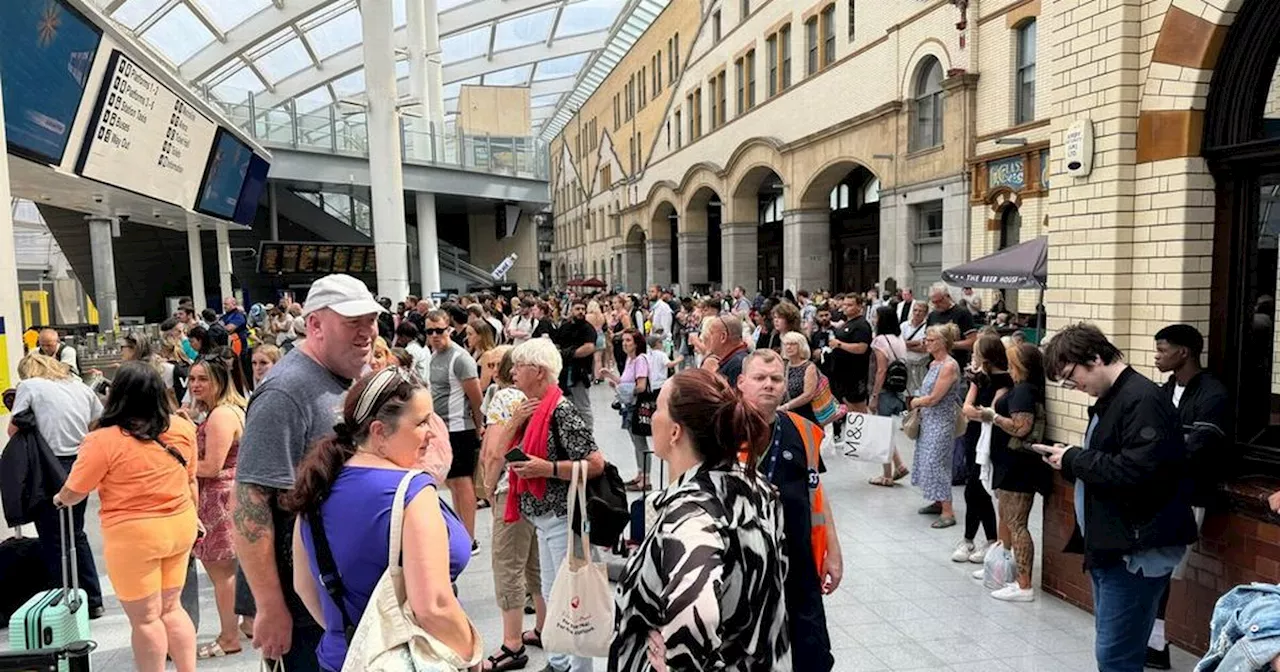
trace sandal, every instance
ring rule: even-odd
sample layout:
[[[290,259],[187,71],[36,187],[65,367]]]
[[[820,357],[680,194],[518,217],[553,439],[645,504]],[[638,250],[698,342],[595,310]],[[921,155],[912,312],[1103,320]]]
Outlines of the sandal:
[[[526,648],[522,645],[519,650],[513,651],[502,644],[499,654],[489,656],[486,661],[487,665],[481,669],[485,672],[503,672],[507,670],[521,670],[528,664],[528,657],[526,653]]]
[[[899,481],[907,476],[911,473],[909,469],[904,466],[895,470],[892,479],[894,482]]]
[[[954,516],[942,516],[933,522],[930,527],[934,529],[944,529],[957,525],[956,520]]]
[[[224,649],[221,643],[217,639],[204,645],[197,649],[197,659],[207,659],[223,657],[240,653],[243,648],[237,648],[233,650]]]
[[[893,479],[883,476],[879,476],[870,478],[868,482],[872,485],[884,487],[892,487],[896,485]]]
[[[521,636],[522,644],[539,648],[543,648],[541,633],[541,631],[537,629],[523,632]]]

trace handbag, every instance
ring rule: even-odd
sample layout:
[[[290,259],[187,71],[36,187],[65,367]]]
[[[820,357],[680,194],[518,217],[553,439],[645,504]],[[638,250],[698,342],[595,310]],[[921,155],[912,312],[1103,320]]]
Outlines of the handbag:
[[[405,590],[401,553],[405,497],[410,481],[423,471],[411,469],[401,480],[395,493],[391,514],[387,568],[376,585],[358,625],[353,628],[345,603],[345,590],[333,559],[318,510],[307,516],[311,531],[322,583],[341,613],[349,647],[341,672],[455,672],[479,665],[484,649],[481,636],[469,621],[475,645],[469,658],[465,658],[418,626]],[[433,489],[418,496],[436,496]]]
[[[607,462],[600,477],[586,480],[586,499],[585,506],[587,526],[587,535],[591,544],[611,548],[615,545],[630,522],[630,513],[625,485],[615,465]],[[568,511],[571,530],[576,534],[581,534],[581,511],[571,499]],[[563,450],[553,417],[550,432],[555,442],[557,456],[568,460],[567,453]]]
[[[902,423],[902,431],[906,437],[913,440],[918,439],[920,432],[921,415],[918,407],[907,412],[904,417]]]
[[[810,406],[814,414],[815,420],[818,425],[825,425],[835,419],[838,414],[838,407],[830,386],[827,376],[819,371],[818,376],[818,390],[810,402]]]
[[[652,436],[652,419],[657,407],[657,394],[650,391],[636,394],[636,401],[634,415],[631,425],[631,433],[637,436],[645,437]]]
[[[970,420],[963,414],[963,404],[957,401],[957,406],[955,412],[955,423],[953,433],[953,438],[958,438],[962,437],[966,434]]]
[[[571,532],[567,554],[559,569],[547,602],[547,611],[542,638],[544,651],[592,657],[608,656],[612,636],[614,615],[614,598],[608,582],[608,573],[604,563],[593,562],[586,535]],[[567,502],[571,511],[576,506],[586,508],[586,466],[578,461],[574,461]]]

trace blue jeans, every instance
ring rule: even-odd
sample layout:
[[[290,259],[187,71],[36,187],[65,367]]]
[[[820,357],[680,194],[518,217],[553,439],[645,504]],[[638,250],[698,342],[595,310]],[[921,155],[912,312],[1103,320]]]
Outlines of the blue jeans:
[[[567,556],[570,534],[567,516],[557,516],[551,514],[530,518],[536,528],[541,572],[541,590],[543,598],[549,601],[552,587],[562,565]],[[590,657],[574,656],[568,654],[547,652],[547,660],[551,667],[558,672],[593,672],[593,662]]]
[[[1147,644],[1167,577],[1145,577],[1128,571],[1123,562],[1109,567],[1089,570],[1092,581],[1096,632],[1095,655],[1099,672],[1141,672],[1144,666]]]

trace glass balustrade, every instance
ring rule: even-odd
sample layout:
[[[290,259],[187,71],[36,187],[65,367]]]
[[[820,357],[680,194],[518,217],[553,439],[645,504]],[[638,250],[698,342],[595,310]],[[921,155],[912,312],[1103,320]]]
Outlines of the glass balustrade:
[[[447,121],[442,129],[418,118],[400,117],[400,136],[404,163],[441,166],[476,172],[543,180],[549,177],[549,163],[545,143],[534,137],[505,137],[462,133],[452,121]],[[265,145],[319,151],[336,154],[368,156],[367,114],[357,106],[338,103],[300,114],[294,103],[265,110],[256,109],[252,94],[242,103],[229,103],[207,95],[209,101],[221,109],[234,124]]]

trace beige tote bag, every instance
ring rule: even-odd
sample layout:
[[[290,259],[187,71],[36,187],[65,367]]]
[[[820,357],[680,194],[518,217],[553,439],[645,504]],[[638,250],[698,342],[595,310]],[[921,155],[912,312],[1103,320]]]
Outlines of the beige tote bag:
[[[613,630],[614,602],[605,564],[592,561],[585,522],[581,534],[573,534],[570,524],[568,551],[552,587],[542,638],[545,651],[592,657],[603,657],[608,655]],[[575,498],[579,509],[585,517],[586,505],[586,467],[583,462],[574,461],[568,497],[568,511],[573,515]],[[576,548],[581,550],[581,558],[577,557]]]
[[[395,495],[390,526],[388,568],[377,584],[349,646],[342,672],[455,672],[472,668],[480,663],[484,649],[480,635],[471,624],[475,647],[470,659],[464,658],[418,626],[405,592],[403,570],[400,564],[404,513],[404,500],[410,480],[422,471],[412,469],[400,482]],[[417,496],[436,496],[435,490],[430,488]]]

